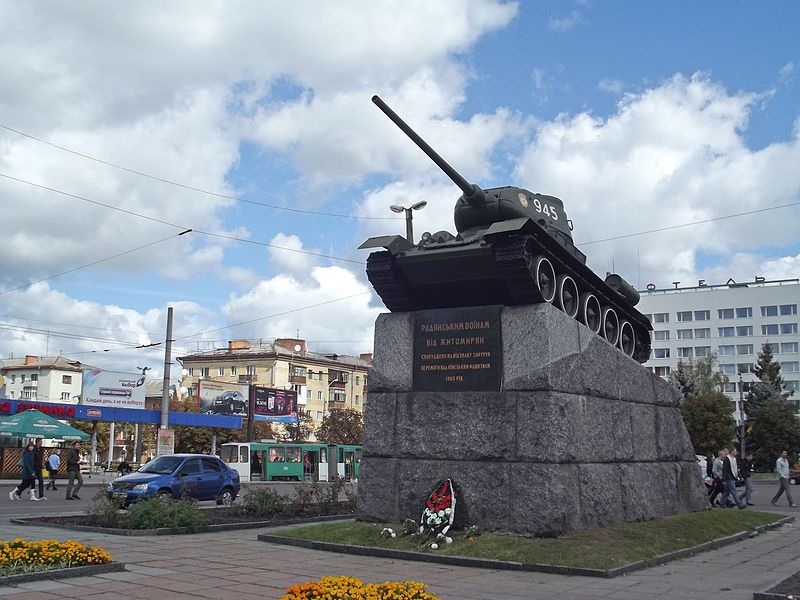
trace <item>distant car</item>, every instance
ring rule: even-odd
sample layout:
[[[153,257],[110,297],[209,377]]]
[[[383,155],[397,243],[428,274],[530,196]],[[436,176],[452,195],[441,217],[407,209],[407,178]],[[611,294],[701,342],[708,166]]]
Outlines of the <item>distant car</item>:
[[[237,391],[225,391],[214,399],[211,409],[211,414],[247,414],[247,404],[243,395]]]
[[[229,505],[234,501],[240,490],[240,482],[238,472],[230,468],[217,457],[201,454],[175,454],[160,456],[150,461],[135,472],[113,480],[109,485],[106,492],[107,497],[111,499],[118,498],[129,504],[138,500],[158,497],[180,499],[184,493],[189,497],[199,500],[214,500],[220,505]]]

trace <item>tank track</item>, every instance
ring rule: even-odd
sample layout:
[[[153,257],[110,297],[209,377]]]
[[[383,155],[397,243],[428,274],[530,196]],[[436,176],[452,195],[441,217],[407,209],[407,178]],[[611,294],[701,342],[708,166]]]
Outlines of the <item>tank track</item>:
[[[369,280],[389,311],[406,311],[413,310],[413,305],[407,289],[403,283],[400,275],[395,268],[392,254],[388,251],[378,251],[370,254],[367,259],[366,271]]]
[[[531,275],[529,258],[525,251],[527,244],[528,236],[512,236],[496,241],[493,245],[495,256],[495,262],[498,272],[515,304],[524,304],[539,303],[543,301],[542,295]]]

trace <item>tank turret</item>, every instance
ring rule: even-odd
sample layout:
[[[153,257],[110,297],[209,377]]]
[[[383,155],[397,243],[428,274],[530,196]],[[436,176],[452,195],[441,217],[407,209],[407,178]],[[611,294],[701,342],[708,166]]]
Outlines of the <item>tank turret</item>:
[[[371,100],[463,191],[454,208],[455,235],[445,231],[424,234],[418,244],[401,236],[384,236],[368,239],[359,248],[386,248],[370,254],[367,261],[367,277],[390,311],[401,311],[496,304],[514,305],[544,302],[552,303],[634,359],[644,363],[649,357],[651,324],[635,307],[639,293],[619,275],[610,273],[604,281],[586,266],[586,256],[573,244],[572,225],[559,198],[512,186],[484,189],[466,180],[440,156],[377,95]]]

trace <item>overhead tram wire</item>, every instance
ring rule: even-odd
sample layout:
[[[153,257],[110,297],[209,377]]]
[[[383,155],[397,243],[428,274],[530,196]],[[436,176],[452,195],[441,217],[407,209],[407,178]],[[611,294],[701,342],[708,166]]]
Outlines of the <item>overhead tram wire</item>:
[[[94,157],[48,141],[5,125],[0,124],[1,128],[27,138],[89,160],[163,183],[212,196],[273,209],[296,213],[359,220],[400,220],[395,217],[376,217],[360,216],[299,209],[250,200],[207,190],[156,176]]]
[[[176,228],[184,231],[188,230],[197,234],[266,247],[281,250],[361,265],[365,262],[309,251],[285,247],[249,239],[187,227],[140,213],[87,198],[82,196],[5,174],[0,172],[0,176],[24,184],[107,208]]]
[[[123,256],[164,242],[184,235],[191,232],[191,229],[169,236],[160,240],[148,243],[102,259],[63,271],[59,273],[8,289],[0,291],[0,295],[21,289],[71,273]]]

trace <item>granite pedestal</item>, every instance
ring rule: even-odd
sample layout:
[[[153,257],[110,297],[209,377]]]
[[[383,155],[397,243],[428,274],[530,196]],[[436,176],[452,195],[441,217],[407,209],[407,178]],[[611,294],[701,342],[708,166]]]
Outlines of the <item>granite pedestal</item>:
[[[413,388],[413,313],[381,314],[376,322],[374,360],[365,407],[365,438],[359,482],[357,513],[359,520],[397,523],[406,518],[418,519],[424,499],[438,481],[451,477],[458,495],[456,525],[476,525],[483,529],[552,535],[619,522],[644,520],[686,511],[704,510],[707,501],[696,458],[675,399],[668,384],[550,304],[503,307],[500,316],[502,381],[496,391],[420,391]]]

